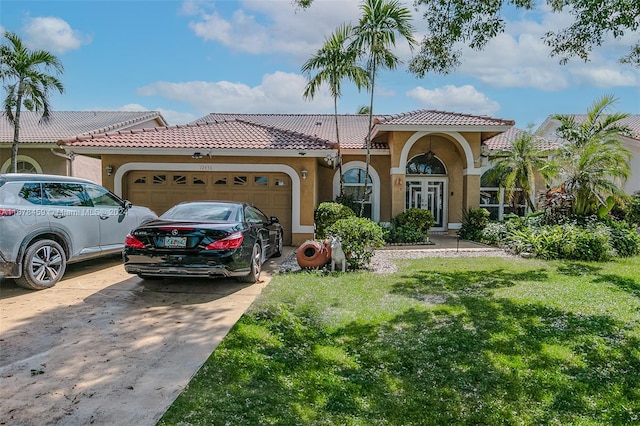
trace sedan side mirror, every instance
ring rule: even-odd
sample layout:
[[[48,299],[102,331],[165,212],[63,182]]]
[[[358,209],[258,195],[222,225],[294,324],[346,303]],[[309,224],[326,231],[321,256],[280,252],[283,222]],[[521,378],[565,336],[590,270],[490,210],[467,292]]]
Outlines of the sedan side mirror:
[[[279,219],[275,216],[271,216],[270,219],[271,224],[278,223],[279,223]]]

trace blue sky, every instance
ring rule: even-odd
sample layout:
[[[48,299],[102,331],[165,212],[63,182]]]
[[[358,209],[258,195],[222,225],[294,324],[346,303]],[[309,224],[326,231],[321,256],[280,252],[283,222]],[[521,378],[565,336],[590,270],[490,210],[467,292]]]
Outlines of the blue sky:
[[[325,91],[309,102],[301,96],[307,80],[300,70],[302,65],[321,45],[326,37],[342,22],[357,22],[359,1],[341,0],[316,0],[309,10],[297,10],[290,0],[233,1],[123,0],[95,1],[91,0],[59,1],[1,0],[0,5],[0,30],[18,33],[30,47],[48,50],[60,58],[66,70],[61,78],[66,93],[51,97],[53,110],[159,110],[171,124],[183,124],[212,112],[243,113],[333,113],[333,103]],[[541,8],[531,12],[513,11],[507,16],[507,32],[494,40],[481,52],[465,50],[462,67],[447,75],[428,74],[421,80],[407,72],[405,67],[381,73],[377,81],[374,113],[393,114],[425,108],[514,119],[517,127],[525,128],[529,123],[539,125],[548,115],[558,113],[584,113],[595,100],[608,93],[617,97],[616,111],[640,114],[640,69],[616,62],[640,36],[638,32],[617,40],[612,39],[596,50],[588,64],[576,59],[561,67],[540,39],[546,31],[562,28],[572,21],[568,14],[553,14]],[[340,113],[355,113],[359,106],[368,104],[368,95],[345,83],[339,105]],[[410,57],[408,46],[400,41],[396,52],[406,63]],[[425,29],[417,12],[414,21],[418,40]]]

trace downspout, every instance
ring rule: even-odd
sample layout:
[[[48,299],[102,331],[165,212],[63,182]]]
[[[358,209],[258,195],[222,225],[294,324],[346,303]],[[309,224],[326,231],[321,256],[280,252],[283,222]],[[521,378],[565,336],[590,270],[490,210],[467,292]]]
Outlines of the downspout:
[[[68,152],[63,153],[55,151],[55,149],[51,147],[51,153],[59,157],[64,158],[68,160],[66,164],[67,171],[66,174],[68,176],[72,176],[72,172],[73,170],[72,166],[75,155],[73,152]]]

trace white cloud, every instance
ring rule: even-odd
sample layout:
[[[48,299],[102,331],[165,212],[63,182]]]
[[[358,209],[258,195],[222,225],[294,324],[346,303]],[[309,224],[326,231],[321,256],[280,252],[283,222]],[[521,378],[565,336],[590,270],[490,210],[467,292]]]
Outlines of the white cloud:
[[[183,4],[183,13],[197,16],[189,25],[196,35],[207,41],[215,41],[233,50],[255,54],[265,54],[284,53],[298,57],[307,57],[318,49],[325,39],[339,24],[356,20],[359,14],[358,1],[316,0],[311,8],[304,10],[297,9],[289,1],[241,1],[241,9],[237,9],[229,16],[223,16],[219,11],[198,2],[187,2]]]
[[[407,92],[406,95],[417,100],[426,108],[481,115],[493,115],[500,109],[500,105],[496,102],[491,100],[484,94],[478,91],[471,85],[456,86],[452,85],[447,85],[443,87],[430,90],[419,86]]]
[[[324,91],[317,95],[313,101],[307,101],[301,96],[308,81],[299,74],[276,72],[264,76],[259,86],[251,87],[242,83],[234,83],[226,81],[211,82],[201,81],[195,81],[175,83],[171,82],[156,82],[138,89],[137,94],[144,96],[159,96],[174,101],[189,103],[197,112],[204,114],[215,112],[248,113],[289,113],[293,111],[302,113],[309,112],[324,111],[333,104],[329,95]]]
[[[609,37],[603,46],[595,47],[588,63],[576,58],[572,59],[565,65],[559,65],[559,57],[550,57],[551,48],[544,43],[543,37],[549,31],[557,31],[570,25],[574,18],[568,13],[551,13],[547,7],[541,7],[537,13],[523,13],[520,20],[508,22],[505,33],[499,35],[489,42],[483,51],[474,51],[468,48],[463,48],[463,63],[459,71],[464,74],[469,75],[495,87],[527,87],[547,91],[557,91],[576,85],[595,85],[602,88],[636,86],[640,80],[640,72],[632,67],[622,65],[617,61],[628,49],[633,38],[625,35],[625,40]]]
[[[58,54],[77,49],[83,44],[87,44],[91,42],[91,37],[83,36],[79,31],[73,30],[69,24],[62,19],[55,17],[38,17],[34,18],[30,18],[23,29],[26,43],[35,48],[51,51]]]

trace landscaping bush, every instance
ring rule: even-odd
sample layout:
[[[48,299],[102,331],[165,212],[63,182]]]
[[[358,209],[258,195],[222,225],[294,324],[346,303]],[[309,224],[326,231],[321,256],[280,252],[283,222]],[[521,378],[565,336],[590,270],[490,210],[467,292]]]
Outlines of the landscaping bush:
[[[613,221],[608,225],[611,238],[611,245],[619,257],[631,257],[640,254],[640,236],[636,230],[635,225],[631,226],[624,222]]]
[[[383,230],[381,226],[367,218],[360,218],[356,216],[338,220],[326,229],[326,234],[341,238],[343,250],[348,257],[347,261],[350,268],[355,269],[360,269],[368,266],[374,253],[375,249],[384,246]]]
[[[487,209],[481,208],[474,208],[466,210],[463,214],[463,218],[461,228],[458,232],[459,237],[466,240],[479,241],[482,239],[482,230],[488,225],[490,213]]]
[[[628,223],[636,227],[640,226],[640,195],[633,195],[630,199],[626,205],[626,211],[625,218]]]
[[[355,212],[347,206],[336,202],[324,202],[319,204],[314,213],[314,217],[316,229],[316,237],[320,239],[326,238],[329,234],[325,231],[338,220],[356,216]]]
[[[411,208],[392,218],[392,226],[387,238],[388,242],[399,243],[416,243],[423,242],[428,240],[428,232],[435,223],[435,220],[431,211],[417,208]]]

